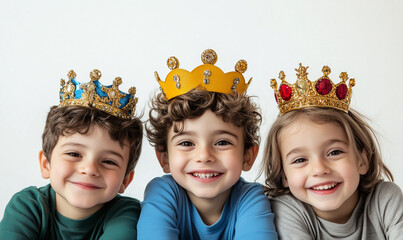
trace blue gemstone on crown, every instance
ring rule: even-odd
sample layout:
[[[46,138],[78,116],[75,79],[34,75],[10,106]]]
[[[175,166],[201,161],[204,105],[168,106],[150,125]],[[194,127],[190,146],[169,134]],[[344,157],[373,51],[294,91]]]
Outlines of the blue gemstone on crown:
[[[112,85],[102,85],[99,81],[102,73],[96,69],[91,72],[91,81],[87,83],[81,83],[75,80],[76,75],[74,71],[72,70],[68,72],[69,81],[65,82],[65,80],[61,78],[60,101],[60,106],[76,105],[80,106],[93,107],[118,117],[125,119],[130,119],[134,117],[135,109],[138,99],[134,96],[136,92],[135,86],[129,89],[129,93],[125,93],[119,90],[118,87],[122,82],[120,77],[115,78]]]

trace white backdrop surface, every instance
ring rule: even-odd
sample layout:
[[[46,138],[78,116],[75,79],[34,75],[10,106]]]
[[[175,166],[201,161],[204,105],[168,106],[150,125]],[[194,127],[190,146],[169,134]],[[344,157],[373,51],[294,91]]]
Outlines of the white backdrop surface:
[[[324,64],[332,68],[331,78],[337,83],[339,72],[347,71],[349,76],[356,79],[351,106],[367,116],[378,133],[384,161],[391,170],[398,185],[403,188],[403,160],[401,154],[403,130],[403,80],[401,76],[403,67],[403,1],[397,0],[349,0],[330,1],[318,0],[263,1],[259,0],[241,1],[101,1],[97,0],[79,1],[10,1],[0,0],[0,162],[0,220],[7,203],[13,194],[30,185],[42,186],[49,182],[40,177],[38,153],[41,148],[41,138],[46,116],[50,106],[57,105],[60,79],[65,78],[68,71],[74,69],[80,82],[88,82],[91,69],[98,68],[102,73],[101,83],[110,84],[116,76],[122,77],[124,83],[119,87],[126,92],[130,86],[136,86],[138,100],[137,113],[145,112],[143,120],[147,120],[149,99],[159,89],[153,74],[156,69],[163,80],[169,71],[166,65],[167,58],[175,55],[183,68],[190,70],[201,64],[200,55],[207,48],[213,48],[219,56],[216,65],[226,72],[232,71],[239,58],[248,61],[248,69],[244,75],[247,79],[254,77],[247,93],[255,96],[262,109],[263,121],[261,129],[262,143],[257,161],[251,171],[243,174],[244,178],[253,182],[259,170],[266,135],[278,112],[270,85],[270,78],[277,78],[279,70],[284,70],[290,83],[295,81],[295,70],[300,62],[309,66],[309,80],[315,80],[321,76],[321,69]],[[163,174],[153,150],[144,137],[143,151],[136,169],[134,180],[125,193],[142,200],[145,186],[152,178]]]

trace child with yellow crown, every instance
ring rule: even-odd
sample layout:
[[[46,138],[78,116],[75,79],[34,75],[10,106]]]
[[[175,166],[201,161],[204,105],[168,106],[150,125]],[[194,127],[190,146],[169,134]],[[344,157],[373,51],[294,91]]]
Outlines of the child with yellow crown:
[[[69,81],[61,80],[60,99],[60,105],[51,107],[42,137],[42,150],[39,154],[39,161],[42,177],[50,180],[50,184],[40,188],[29,187],[15,194],[7,205],[3,218],[0,224],[0,239],[136,239],[137,234],[136,227],[140,212],[140,204],[138,200],[128,197],[120,196],[133,179],[134,169],[140,155],[143,130],[141,121],[134,114],[137,98],[134,97],[135,87],[130,88],[128,93],[122,93],[117,87],[123,82],[119,77],[114,80],[113,85],[105,86],[98,81],[101,76],[100,71],[95,70],[91,72],[91,81],[84,84],[75,81],[76,74],[72,71],[68,72]]]
[[[308,81],[307,67],[300,65],[297,71],[298,81],[293,85],[286,82],[284,72],[280,72],[281,85],[277,88],[277,82],[273,78],[271,86],[274,90],[280,113],[269,131],[265,148],[263,167],[265,173],[266,193],[271,200],[273,211],[276,215],[275,222],[280,239],[403,239],[403,199],[401,190],[395,183],[383,181],[383,175],[393,182],[392,174],[382,161],[376,137],[373,131],[361,114],[349,108],[354,79],[350,79],[347,88],[348,75],[344,72],[340,74],[341,82],[336,85],[329,79],[330,68],[326,66],[322,70],[324,75],[315,82]]]
[[[242,170],[247,171],[251,169],[257,155],[260,139],[258,134],[261,117],[258,108],[245,93],[250,81],[246,85],[242,73],[246,71],[247,65],[243,59],[236,64],[235,72],[224,73],[221,69],[215,66],[217,55],[213,50],[209,49],[202,54],[203,65],[198,66],[191,72],[179,68],[179,61],[174,57],[168,58],[168,65],[172,71],[167,76],[165,82],[161,81],[156,72],[156,77],[163,91],[153,99],[149,117],[149,124],[146,128],[148,139],[155,148],[158,160],[164,172],[169,174],[155,178],[147,185],[138,226],[138,239],[277,239],[269,201],[265,195],[260,184],[247,182],[240,177]]]

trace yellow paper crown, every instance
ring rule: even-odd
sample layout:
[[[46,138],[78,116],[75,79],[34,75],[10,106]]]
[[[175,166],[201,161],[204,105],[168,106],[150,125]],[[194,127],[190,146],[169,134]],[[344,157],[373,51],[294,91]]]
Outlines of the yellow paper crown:
[[[277,88],[277,81],[274,79],[271,80],[271,86],[275,92],[275,97],[281,114],[297,109],[308,107],[330,107],[348,112],[349,106],[351,100],[352,88],[355,84],[355,79],[350,79],[348,88],[345,82],[348,80],[348,76],[346,72],[342,72],[340,75],[341,82],[335,85],[328,76],[331,71],[329,67],[325,66],[322,68],[323,76],[316,80],[315,82],[311,82],[307,77],[308,73],[307,72],[308,67],[304,67],[300,62],[298,70],[296,68],[298,78],[295,84],[290,84],[285,81],[285,75],[282,70],[279,74],[279,78],[281,81],[279,88]]]
[[[201,59],[204,64],[197,67],[190,72],[183,69],[179,69],[179,60],[175,57],[168,58],[167,63],[168,66],[171,70],[165,78],[165,82],[160,80],[158,73],[155,71],[155,76],[159,84],[167,99],[169,100],[175,97],[186,93],[195,88],[199,88],[214,92],[225,93],[227,94],[236,91],[243,94],[247,89],[251,81],[251,78],[246,85],[245,80],[242,74],[247,70],[247,62],[244,60],[240,60],[236,63],[234,72],[224,73],[221,69],[214,65],[217,60],[217,54],[212,49],[207,49],[202,54]]]

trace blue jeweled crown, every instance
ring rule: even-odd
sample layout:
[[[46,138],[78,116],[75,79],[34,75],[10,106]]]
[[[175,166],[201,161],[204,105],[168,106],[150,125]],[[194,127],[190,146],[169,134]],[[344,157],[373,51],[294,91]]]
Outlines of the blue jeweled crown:
[[[87,83],[81,83],[75,80],[76,74],[73,70],[70,70],[67,75],[69,79],[66,83],[65,79],[61,79],[60,100],[60,106],[76,105],[80,106],[93,107],[123,119],[130,119],[134,117],[135,110],[138,99],[134,96],[136,93],[136,87],[131,87],[127,93],[122,92],[117,88],[122,82],[121,77],[116,77],[112,85],[106,86],[102,85],[99,81],[101,74],[100,70],[95,69],[90,73],[91,81]]]

